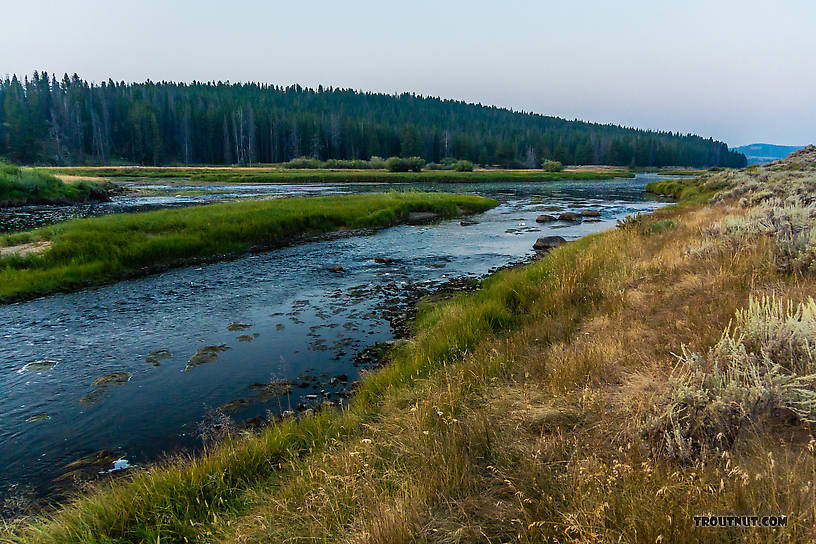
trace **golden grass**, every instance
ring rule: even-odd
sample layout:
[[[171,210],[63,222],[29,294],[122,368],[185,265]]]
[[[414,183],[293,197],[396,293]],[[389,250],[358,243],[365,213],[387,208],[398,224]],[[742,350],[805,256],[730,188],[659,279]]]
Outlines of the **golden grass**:
[[[368,376],[348,410],[285,423],[286,434],[312,437],[274,457],[276,467],[269,474],[232,485],[227,507],[215,502],[180,521],[141,506],[140,476],[130,486],[104,490],[45,520],[34,520],[14,534],[15,542],[249,542],[452,543],[477,542],[811,542],[816,537],[816,441],[809,426],[772,414],[742,431],[728,448],[684,461],[663,455],[642,429],[666,388],[682,347],[701,352],[718,342],[738,309],[748,306],[751,295],[773,294],[783,300],[803,301],[815,291],[816,278],[809,274],[780,272],[772,263],[773,241],[754,237],[737,251],[694,251],[707,240],[709,227],[735,211],[727,205],[666,209],[629,226],[567,244],[537,263],[493,276],[479,291],[425,307],[418,318],[415,338],[392,354],[392,364]],[[774,529],[695,529],[693,515],[714,514],[787,514],[788,526]],[[182,484],[194,465],[189,462],[154,471],[152,478]],[[105,506],[110,496],[127,498],[141,510],[126,512]],[[246,452],[258,451],[272,430],[234,445]],[[232,465],[221,449],[210,460],[225,471]],[[115,526],[108,520],[118,512],[123,521]]]

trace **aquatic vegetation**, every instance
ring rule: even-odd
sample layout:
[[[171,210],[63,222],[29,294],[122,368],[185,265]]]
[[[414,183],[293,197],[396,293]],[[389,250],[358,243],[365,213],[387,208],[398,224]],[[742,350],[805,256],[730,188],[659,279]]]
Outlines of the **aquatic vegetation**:
[[[157,350],[149,353],[145,360],[148,363],[154,366],[160,366],[160,362],[163,360],[171,357],[171,353],[167,350]]]
[[[130,373],[126,372],[115,372],[103,376],[95,380],[92,384],[92,386],[99,388],[111,385],[121,385],[127,383],[131,377]]]
[[[390,192],[361,195],[245,201],[73,220],[27,232],[0,237],[0,248],[10,249],[45,240],[50,243],[45,251],[24,255],[11,251],[0,255],[0,301],[10,301],[60,291],[76,290],[86,286],[161,270],[199,260],[223,258],[280,246],[306,236],[346,229],[365,229],[385,227],[407,221],[413,213],[433,213],[441,217],[453,217],[463,213],[484,211],[496,205],[494,200],[475,196],[439,193]]]
[[[203,364],[215,362],[217,360],[219,353],[229,350],[230,348],[223,344],[219,345],[206,346],[199,349],[196,352],[188,361],[184,371],[188,371]]]

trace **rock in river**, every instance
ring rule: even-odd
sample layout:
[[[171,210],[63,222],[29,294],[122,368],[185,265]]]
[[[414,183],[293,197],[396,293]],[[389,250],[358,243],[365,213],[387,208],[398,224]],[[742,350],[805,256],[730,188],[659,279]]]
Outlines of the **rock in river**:
[[[241,331],[252,327],[252,325],[238,322],[233,322],[228,325],[227,328],[228,331]]]
[[[395,262],[395,259],[387,257],[376,257],[375,256],[374,261],[379,264],[391,264]]]
[[[328,267],[328,270],[331,272],[339,273],[344,271],[344,269],[343,267],[339,265],[335,265],[335,266]]]
[[[160,361],[171,357],[171,353],[167,350],[157,350],[159,351],[154,351],[148,354],[146,358],[146,362],[156,367],[160,366]]]
[[[291,386],[295,384],[292,382],[281,380],[277,380],[266,384],[258,383],[253,384],[248,387],[249,389],[254,391],[260,398],[265,399],[273,398],[282,395],[288,394],[291,390]]]
[[[536,218],[536,222],[540,223],[553,222],[557,221],[559,219],[553,215],[543,214]]]
[[[206,346],[197,350],[197,351],[188,361],[185,371],[205,363],[210,363],[216,361],[219,353],[229,349],[225,344],[220,345]]]
[[[564,212],[559,215],[558,220],[563,221],[578,221],[582,218],[578,213],[572,212]]]
[[[563,237],[559,236],[546,236],[538,239],[532,247],[537,251],[545,252],[556,248],[567,242]]]
[[[29,371],[44,371],[49,370],[59,363],[58,361],[52,360],[37,360],[39,361],[30,362],[23,366],[20,372]]]
[[[92,386],[97,387],[104,387],[110,385],[121,385],[127,383],[131,377],[130,373],[126,372],[115,372],[103,376],[95,380],[92,384]]]
[[[600,211],[596,210],[588,209],[586,209],[581,211],[581,215],[584,217],[600,217],[601,215]]]

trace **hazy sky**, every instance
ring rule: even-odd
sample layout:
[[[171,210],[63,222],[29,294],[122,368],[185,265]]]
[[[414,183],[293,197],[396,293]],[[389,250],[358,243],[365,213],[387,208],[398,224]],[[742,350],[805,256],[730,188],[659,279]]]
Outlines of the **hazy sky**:
[[[561,116],[647,128],[692,132],[726,141],[733,146],[756,142],[799,144],[816,142],[816,3],[812,0],[693,0],[447,1],[390,1],[238,0],[31,0],[12,2],[4,0],[0,25],[0,73],[75,72],[89,80],[247,80],[314,86],[320,84],[387,92],[410,91]]]

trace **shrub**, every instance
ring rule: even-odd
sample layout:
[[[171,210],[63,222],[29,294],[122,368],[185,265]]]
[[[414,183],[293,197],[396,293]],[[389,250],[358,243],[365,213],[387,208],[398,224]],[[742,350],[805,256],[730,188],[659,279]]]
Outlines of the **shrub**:
[[[293,159],[282,165],[287,168],[298,169],[305,169],[307,168],[312,169],[321,168],[322,164],[318,159],[310,157],[303,156],[298,158]]]
[[[816,423],[816,363],[816,305],[812,298],[796,306],[771,298],[751,298],[748,308],[737,312],[734,327],[725,330],[719,342],[703,355],[683,349],[679,363],[655,405],[653,415],[644,425],[644,433],[657,442],[657,447],[670,457],[688,460],[706,456],[707,452],[730,448],[743,429],[766,418],[786,414],[801,422]]]
[[[742,342],[751,353],[764,353],[768,358],[788,371],[801,374],[809,374],[816,371],[816,362],[814,358],[816,347],[816,302],[811,298],[795,306],[791,301],[786,302],[773,296],[766,296],[759,298],[751,297],[748,308],[738,310],[735,317],[735,329],[740,332]]]
[[[369,160],[370,167],[373,169],[386,169],[386,164],[385,160],[378,156],[372,156]]]
[[[425,160],[418,157],[411,157],[405,158],[395,157],[391,157],[385,161],[386,168],[390,171],[395,172],[407,172],[409,171],[420,172],[425,165]]]
[[[561,162],[552,160],[544,160],[541,165],[541,169],[550,172],[558,172],[563,170],[563,166]]]
[[[472,172],[474,168],[473,162],[466,160],[459,160],[454,165],[454,170],[460,172]]]
[[[804,206],[800,204],[785,205],[775,198],[766,201],[743,216],[729,216],[710,227],[706,232],[713,243],[726,243],[738,250],[750,242],[755,236],[766,236],[771,242],[773,262],[778,270],[785,273],[813,271],[816,264],[816,205]]]

